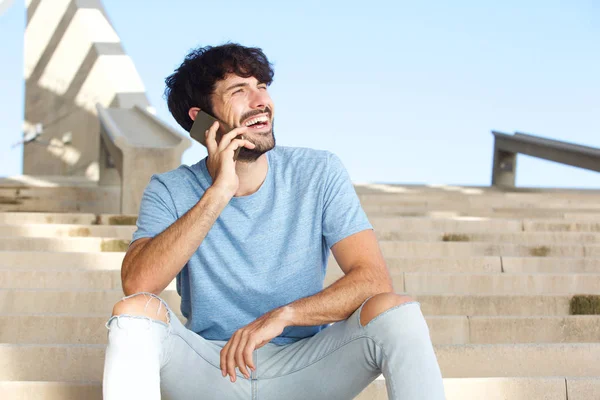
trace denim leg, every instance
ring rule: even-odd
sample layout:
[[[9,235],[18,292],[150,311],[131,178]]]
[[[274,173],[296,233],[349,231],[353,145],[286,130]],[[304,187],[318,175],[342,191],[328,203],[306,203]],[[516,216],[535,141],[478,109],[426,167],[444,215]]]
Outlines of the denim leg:
[[[314,336],[289,345],[279,346],[270,344],[258,350],[259,365],[256,372],[258,387],[258,398],[262,400],[273,400],[277,399],[296,400],[307,399],[348,400],[354,398],[382,373],[386,379],[388,398],[392,400],[441,400],[445,399],[442,377],[429,335],[429,331],[418,302],[410,302],[392,308],[378,315],[363,327],[360,323],[360,314],[364,303],[347,319],[334,324]]]
[[[360,313],[357,317],[359,328],[375,341],[382,350],[379,357],[376,361],[386,380],[388,398],[393,400],[406,399],[441,400],[445,399],[443,381],[440,369],[430,337],[429,329],[420,308],[420,303],[413,301],[390,308],[374,318],[364,328],[360,323]]]
[[[151,293],[138,293],[123,299],[144,294],[150,301],[155,298],[161,301],[159,308],[163,306],[167,309],[167,323],[144,316],[123,314],[111,317],[106,324],[108,330],[108,345],[106,351],[103,384],[103,396],[104,400],[159,399],[167,400],[216,399],[251,399],[252,383],[237,371],[237,381],[233,383],[229,381],[229,377],[222,377],[219,365],[221,350],[227,342],[207,340],[186,328],[163,300]]]
[[[141,398],[148,400],[160,400],[160,371],[163,355],[162,346],[169,334],[170,324],[146,316],[122,314],[110,317],[106,324],[108,331],[108,344],[106,350],[103,377],[103,400],[115,400]],[[164,301],[154,294],[148,293],[139,293],[122,298],[126,299],[138,295],[148,296],[149,302],[154,298],[160,300],[160,306],[168,307]]]

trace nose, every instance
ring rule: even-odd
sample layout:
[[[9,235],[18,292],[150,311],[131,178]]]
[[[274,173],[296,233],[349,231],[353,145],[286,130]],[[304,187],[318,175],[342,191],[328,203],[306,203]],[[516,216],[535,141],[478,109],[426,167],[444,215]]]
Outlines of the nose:
[[[249,106],[253,109],[261,109],[265,108],[268,103],[269,98],[267,93],[266,90],[256,89],[255,89],[251,91],[250,103]]]

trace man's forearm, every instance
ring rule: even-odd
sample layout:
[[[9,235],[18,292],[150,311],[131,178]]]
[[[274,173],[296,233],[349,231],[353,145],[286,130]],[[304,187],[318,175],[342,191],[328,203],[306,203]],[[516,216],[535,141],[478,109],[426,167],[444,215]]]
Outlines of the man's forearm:
[[[143,245],[141,249],[131,254],[126,255],[123,264],[123,288],[126,295],[140,291],[146,291],[158,294],[174,279],[198,248],[231,198],[218,188],[210,187],[204,194],[198,203],[161,233]]]
[[[375,294],[394,291],[389,274],[385,276],[374,276],[369,268],[355,268],[347,274],[322,291],[310,297],[302,298],[280,308],[281,315],[287,322],[287,326],[308,326],[328,324],[346,319],[361,305],[364,300]]]

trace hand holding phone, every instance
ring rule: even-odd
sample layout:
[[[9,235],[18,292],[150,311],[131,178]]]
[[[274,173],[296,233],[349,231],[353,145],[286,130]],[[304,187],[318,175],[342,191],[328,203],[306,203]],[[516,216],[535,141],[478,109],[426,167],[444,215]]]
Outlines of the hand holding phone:
[[[243,138],[242,134],[248,131],[248,127],[238,127],[223,135],[218,144],[216,138],[219,127],[219,122],[215,119],[211,120],[203,116],[203,121],[197,124],[195,122],[190,132],[194,131],[195,139],[206,145],[208,152],[208,158],[206,163],[209,173],[213,179],[213,186],[218,186],[224,188],[232,197],[239,188],[239,179],[236,172],[235,163],[237,160],[237,156],[242,147],[253,149],[256,147],[253,143]],[[212,123],[203,133],[203,141],[199,135],[200,129],[206,127],[207,120]]]
[[[215,117],[201,110],[197,114],[191,129],[190,132],[190,136],[208,148],[206,141],[206,133],[214,123],[219,121]],[[234,153],[234,161],[237,161],[238,156],[241,149],[239,146]],[[245,139],[242,134],[239,139]]]

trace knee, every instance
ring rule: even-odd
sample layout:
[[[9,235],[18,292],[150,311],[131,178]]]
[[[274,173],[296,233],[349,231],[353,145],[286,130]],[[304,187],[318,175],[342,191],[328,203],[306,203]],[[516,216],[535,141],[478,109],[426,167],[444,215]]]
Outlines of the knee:
[[[131,315],[135,315],[146,316],[153,319],[169,323],[169,317],[167,303],[165,302],[157,296],[146,293],[138,293],[131,296],[125,297],[114,305],[112,314],[113,316],[126,314]]]
[[[408,296],[395,294],[396,293],[381,293],[372,297],[364,304],[360,314],[360,322],[362,326],[366,326],[369,322],[382,313],[392,308],[408,302],[416,301],[414,299]]]

